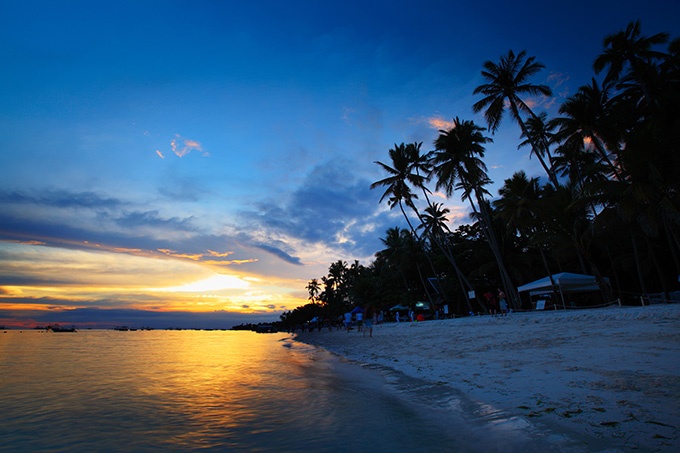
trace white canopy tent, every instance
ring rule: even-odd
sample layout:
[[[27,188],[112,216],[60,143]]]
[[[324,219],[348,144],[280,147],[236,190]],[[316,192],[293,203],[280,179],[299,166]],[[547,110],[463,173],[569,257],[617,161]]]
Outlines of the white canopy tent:
[[[529,292],[530,296],[543,294],[555,291],[559,294],[564,305],[564,293],[598,291],[600,287],[595,277],[590,275],[567,273],[552,274],[552,282],[550,276],[528,283],[517,288],[518,292]],[[608,284],[608,278],[604,279]]]

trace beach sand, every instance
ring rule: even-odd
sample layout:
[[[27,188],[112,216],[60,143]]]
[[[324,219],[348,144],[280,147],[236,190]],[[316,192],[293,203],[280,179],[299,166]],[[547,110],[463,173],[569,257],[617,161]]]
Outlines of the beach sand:
[[[680,451],[680,304],[642,307],[614,307],[573,311],[558,311],[515,313],[501,317],[482,316],[411,323],[386,323],[373,328],[373,338],[354,330],[298,333],[296,340],[320,347],[362,365],[396,372],[429,384],[435,395],[438,388],[451,388],[474,406],[466,404],[467,418],[485,421],[509,432],[544,427],[547,436],[558,436],[563,432],[570,441],[555,444],[558,450],[608,451]],[[450,391],[445,398],[428,402],[441,411],[446,404],[451,404],[451,414],[462,411],[460,398],[453,404]],[[508,443],[502,450],[511,451],[521,443]]]

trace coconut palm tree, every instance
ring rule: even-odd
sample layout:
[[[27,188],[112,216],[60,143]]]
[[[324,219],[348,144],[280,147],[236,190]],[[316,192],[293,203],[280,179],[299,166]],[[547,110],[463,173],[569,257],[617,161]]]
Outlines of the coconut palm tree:
[[[429,197],[430,190],[425,186],[425,182],[429,181],[432,169],[431,157],[431,153],[421,154],[422,142],[414,142],[414,143],[406,145],[405,150],[411,163],[411,171],[415,171],[416,175],[424,177],[416,188],[420,188],[427,203],[426,211],[431,213],[436,212],[436,208]],[[440,250],[453,267],[461,284],[461,289],[467,302],[470,307],[469,293],[473,288],[466,276],[462,272],[454,257],[453,253],[446,247],[442,235],[432,235],[426,230],[422,236],[430,238],[430,244],[435,244]],[[426,223],[426,219],[415,208],[414,210],[420,221],[419,229]]]
[[[313,303],[314,303],[318,300],[317,297],[319,294],[321,290],[321,286],[318,280],[319,279],[313,278],[308,284],[306,288],[308,290],[309,296],[309,300]]]
[[[494,201],[493,205],[497,210],[497,214],[503,221],[509,233],[519,235],[529,239],[528,246],[538,250],[545,269],[553,287],[553,292],[557,294],[555,282],[552,277],[552,273],[546,257],[546,251],[549,247],[546,221],[542,219],[542,205],[546,201],[542,199],[544,192],[537,178],[528,178],[524,171],[519,171],[504,181],[504,185],[499,190],[500,198]]]
[[[621,139],[620,129],[613,119],[615,107],[609,95],[609,85],[600,86],[597,81],[593,78],[590,85],[581,86],[576,93],[568,98],[560,107],[559,112],[562,116],[551,121],[552,125],[558,129],[554,136],[555,140],[570,150],[581,149],[588,150],[585,145],[591,145],[601,163],[607,166],[609,173],[620,180],[621,172],[619,159]]]
[[[443,188],[447,196],[451,196],[456,189],[463,189],[462,199],[468,200],[475,215],[481,217],[485,236],[498,265],[502,283],[513,307],[519,308],[514,287],[504,264],[498,243],[491,224],[491,219],[486,207],[484,195],[488,193],[484,187],[491,182],[486,173],[486,167],[482,159],[485,152],[484,144],[493,141],[482,134],[483,128],[478,126],[472,121],[462,121],[456,117],[452,128],[447,131],[443,130],[435,141],[435,150],[432,154],[432,172],[436,180],[436,189]],[[475,201],[479,207],[478,212]]]
[[[520,138],[526,138],[518,145],[518,149],[527,146],[532,146],[532,143],[538,143],[544,149],[548,162],[552,162],[553,158],[550,149],[550,145],[555,141],[554,132],[556,127],[552,122],[548,121],[547,113],[542,112],[535,116],[529,117],[526,121],[526,130],[527,136],[523,133]],[[553,172],[555,171],[551,168]]]
[[[469,297],[469,291],[473,291],[473,287],[458,265],[454,256],[447,246],[446,236],[451,233],[447,224],[448,220],[447,215],[450,211],[448,208],[444,208],[442,203],[431,203],[424,211],[421,217],[422,224],[418,227],[424,229],[423,236],[427,237],[438,246],[444,255],[454,268],[460,285],[461,290],[468,307],[468,312],[472,312],[472,308]]]
[[[548,86],[532,84],[528,81],[530,77],[538,73],[545,65],[535,61],[535,57],[526,58],[526,52],[522,51],[516,55],[511,49],[507,55],[501,56],[498,64],[488,60],[483,64],[484,68],[481,73],[487,82],[475,88],[474,94],[483,94],[484,98],[473,105],[473,110],[476,114],[484,109],[484,115],[490,131],[494,134],[500,125],[507,105],[511,116],[519,125],[524,136],[532,139],[521,113],[532,117],[536,116],[527,103],[521,97],[538,95],[551,96],[552,92]],[[531,139],[532,154],[536,155],[553,185],[557,188],[558,182],[549,165],[544,160],[548,151],[544,144],[537,142]]]
[[[448,220],[447,216],[450,212],[449,208],[444,208],[443,203],[434,203],[427,207],[422,215],[423,223],[418,228],[424,230],[424,235],[436,237],[440,237],[447,233],[451,232],[447,224]]]
[[[664,53],[654,50],[653,46],[667,42],[669,37],[668,33],[658,33],[649,37],[641,35],[641,25],[639,20],[628,24],[626,30],[608,35],[604,38],[603,43],[605,50],[595,59],[593,66],[597,75],[607,67],[605,81],[612,82],[619,81],[626,68],[629,68],[632,73],[641,73],[651,61],[665,57]]]
[[[410,185],[420,187],[424,185],[425,177],[417,173],[413,172],[412,159],[412,152],[405,147],[407,146],[403,143],[398,145],[388,151],[391,161],[391,166],[378,161],[374,162],[391,176],[375,182],[369,186],[373,189],[380,187],[387,187],[380,200],[381,203],[385,198],[388,198],[390,209],[398,205],[412,232],[416,232],[404,208],[404,203],[416,212],[417,210],[413,200],[419,198],[411,190]]]
[[[375,254],[377,263],[382,271],[380,277],[388,280],[393,276],[397,275],[402,281],[404,291],[400,291],[397,297],[407,303],[410,296],[416,286],[412,271],[418,267],[418,262],[420,259],[413,234],[409,230],[396,227],[388,229],[381,241],[386,247]],[[393,290],[396,288],[392,287],[387,290]]]

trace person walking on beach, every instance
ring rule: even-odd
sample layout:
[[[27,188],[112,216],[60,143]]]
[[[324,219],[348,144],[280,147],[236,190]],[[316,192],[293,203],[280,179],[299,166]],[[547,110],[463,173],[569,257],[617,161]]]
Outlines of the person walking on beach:
[[[345,327],[348,333],[351,329],[352,320],[352,316],[351,312],[348,312],[344,314],[344,321]]]
[[[498,293],[498,298],[500,311],[500,315],[502,316],[506,316],[508,312],[508,307],[505,293],[499,288],[497,289]]]
[[[410,321],[410,322],[414,322],[414,312],[411,308],[408,313],[408,314]]]
[[[496,316],[497,312],[497,301],[495,296],[492,291],[487,291],[484,295],[487,301],[489,313],[493,316]]]
[[[373,307],[367,307],[365,312],[365,316],[363,330],[363,336],[365,336],[368,330],[369,337],[372,337],[373,329],[373,325],[376,321],[377,313]]]
[[[362,332],[363,328],[363,311],[360,310],[356,312],[356,317],[358,332]]]
[[[395,316],[396,322],[396,323],[400,323],[400,313],[401,312],[397,311]]]

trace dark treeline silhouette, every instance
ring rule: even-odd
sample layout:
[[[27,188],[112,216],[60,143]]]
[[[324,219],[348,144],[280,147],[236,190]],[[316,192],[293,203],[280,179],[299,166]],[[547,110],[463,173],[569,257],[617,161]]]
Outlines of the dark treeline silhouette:
[[[422,143],[398,144],[388,151],[389,161],[375,163],[388,175],[370,187],[385,190],[380,201],[399,208],[409,228],[389,228],[382,239],[384,246],[368,266],[340,261],[331,264],[327,276],[311,280],[307,287],[310,303],[281,315],[285,325],[303,323],[313,317],[335,319],[353,306],[371,306],[384,310],[396,304],[412,305],[416,300],[429,300],[434,306],[447,304],[455,315],[487,311],[481,296],[486,291],[502,288],[512,309],[530,308],[517,292],[516,286],[560,271],[595,275],[605,300],[619,299],[623,304],[639,304],[649,293],[669,293],[677,289],[680,266],[680,38],[671,39],[667,33],[643,36],[639,22],[632,22],[622,31],[604,37],[602,52],[593,63],[594,77],[561,104],[556,119],[535,110],[536,96],[547,100],[552,94],[549,87],[531,83],[531,79],[545,67],[524,52],[509,51],[496,62],[485,62],[481,73],[485,82],[473,91],[482,96],[471,108],[484,114],[485,126],[456,117],[450,129],[440,131],[432,151],[421,153]],[[492,201],[484,155],[495,131],[506,117],[519,126],[518,148],[528,147],[545,172],[546,184],[520,170],[504,181],[497,198]],[[447,225],[449,210],[431,200],[431,187],[450,197],[457,195],[470,206],[472,222],[450,231]]]

